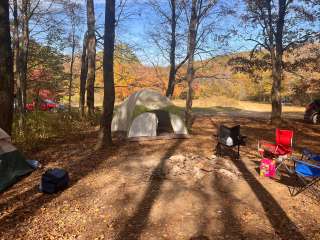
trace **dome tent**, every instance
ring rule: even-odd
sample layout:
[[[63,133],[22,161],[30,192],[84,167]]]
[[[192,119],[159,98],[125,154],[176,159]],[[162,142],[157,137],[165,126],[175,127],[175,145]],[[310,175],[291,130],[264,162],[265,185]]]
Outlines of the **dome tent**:
[[[1,192],[11,185],[18,181],[20,177],[21,177],[33,171],[33,169],[28,163],[22,154],[12,145],[10,137],[5,131],[0,128],[0,192]]]
[[[183,121],[177,113],[177,111],[175,107],[168,98],[155,91],[148,89],[144,89],[133,94],[126,99],[116,110],[112,122],[112,132],[119,132],[126,135],[127,138],[146,137],[169,136],[174,138],[187,136],[188,132]]]

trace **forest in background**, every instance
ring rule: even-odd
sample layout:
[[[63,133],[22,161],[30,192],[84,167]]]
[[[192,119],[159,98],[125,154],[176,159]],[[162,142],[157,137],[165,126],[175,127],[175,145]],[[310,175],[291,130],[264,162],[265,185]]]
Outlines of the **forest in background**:
[[[223,96],[240,100],[248,100],[260,102],[270,102],[270,95],[272,84],[272,79],[270,69],[253,69],[251,73],[238,71],[234,68],[238,65],[233,62],[239,56],[244,56],[250,59],[250,51],[228,55],[213,57],[215,58],[201,62],[194,63],[201,67],[197,74],[194,84],[194,98],[209,98],[215,96]],[[133,93],[143,88],[150,88],[155,89],[165,94],[168,83],[169,66],[149,66],[142,63],[133,50],[127,45],[124,44],[116,46],[114,65],[116,97],[116,101],[120,102]],[[30,100],[36,96],[39,88],[52,91],[52,96],[63,103],[68,103],[68,67],[70,63],[70,57],[55,49],[32,41],[30,49],[30,68],[29,77],[30,83],[29,87],[30,95],[29,93]],[[315,99],[320,97],[320,67],[319,59],[316,59],[319,48],[317,44],[308,44],[296,50],[285,57],[289,60],[301,56],[303,57],[314,58],[316,62],[312,68],[310,63],[298,71],[285,73],[282,91],[282,95],[285,101],[297,105],[303,105]],[[95,101],[97,106],[102,106],[103,73],[102,64],[102,52],[98,52],[96,60],[97,69],[96,73],[95,90]],[[75,71],[74,76],[75,80],[72,89],[72,102],[75,107],[79,102],[79,88],[80,84],[79,80],[81,64],[80,61],[80,56],[76,56],[74,66]],[[186,99],[186,82],[182,80],[177,83],[173,97],[175,99]],[[182,67],[178,74],[183,77],[186,73],[186,68]],[[42,62],[41,67],[38,63]],[[264,53],[261,53],[261,59]]]

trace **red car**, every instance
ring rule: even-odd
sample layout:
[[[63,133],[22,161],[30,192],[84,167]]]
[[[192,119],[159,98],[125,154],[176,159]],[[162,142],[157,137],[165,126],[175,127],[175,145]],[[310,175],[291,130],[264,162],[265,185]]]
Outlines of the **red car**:
[[[39,109],[43,111],[52,111],[58,108],[59,106],[59,104],[58,104],[53,101],[49,99],[43,99],[45,100],[40,100]],[[29,111],[34,111],[36,106],[36,102],[34,101],[31,103],[26,104],[26,110]]]

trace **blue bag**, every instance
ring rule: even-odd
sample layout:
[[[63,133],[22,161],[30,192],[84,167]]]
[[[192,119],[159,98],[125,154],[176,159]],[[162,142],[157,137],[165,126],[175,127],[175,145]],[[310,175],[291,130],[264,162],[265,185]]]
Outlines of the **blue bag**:
[[[53,169],[49,169],[42,175],[41,180],[40,187],[39,187],[41,192],[51,194],[63,190],[68,187],[69,183],[69,177],[68,172],[63,169],[55,168]]]

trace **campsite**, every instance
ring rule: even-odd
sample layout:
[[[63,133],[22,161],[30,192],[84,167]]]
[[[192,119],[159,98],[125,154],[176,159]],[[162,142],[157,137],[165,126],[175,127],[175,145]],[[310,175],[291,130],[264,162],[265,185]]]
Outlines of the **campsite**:
[[[96,140],[96,131],[94,126],[61,139],[52,140],[35,151],[29,152],[27,156],[32,159],[39,159],[44,168],[63,167],[69,171],[71,181],[68,190],[52,195],[44,195],[38,191],[37,185],[44,170],[37,170],[27,177],[23,179],[1,195],[1,221],[0,230],[2,239],[49,239],[230,239],[319,239],[319,212],[318,201],[309,193],[291,197],[288,190],[291,179],[287,176],[278,181],[260,177],[258,172],[259,160],[257,153],[257,139],[265,138],[272,141],[274,136],[267,119],[260,116],[264,113],[245,110],[234,111],[230,114],[227,107],[214,107],[198,108],[198,113],[195,121],[191,138],[183,139],[161,139],[150,141],[135,141],[117,140],[112,150],[93,151]],[[216,143],[214,135],[217,131],[217,126],[222,123],[229,124],[241,124],[243,134],[248,136],[247,146],[241,147],[241,161],[234,161],[227,156],[222,158],[214,156],[213,148]],[[313,151],[319,151],[318,142],[320,132],[317,126],[311,127],[302,121],[302,112],[294,112],[289,108],[285,113],[288,117],[282,127],[294,129],[296,144],[300,148],[312,146]],[[247,115],[255,114],[260,117],[251,118]],[[297,119],[292,117],[301,116]]]
[[[196,240],[236,239],[320,240],[320,43],[320,2],[316,0],[140,0],[5,0],[0,2],[0,240],[38,239],[69,240]]]

